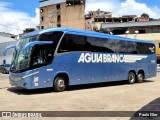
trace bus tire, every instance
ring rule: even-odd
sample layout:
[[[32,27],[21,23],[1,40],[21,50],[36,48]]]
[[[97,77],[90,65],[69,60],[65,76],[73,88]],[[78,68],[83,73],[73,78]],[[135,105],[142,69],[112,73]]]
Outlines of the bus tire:
[[[55,92],[61,92],[65,90],[66,86],[65,80],[64,77],[61,77],[60,76],[56,77],[56,79],[54,81],[53,88]]]
[[[128,77],[128,83],[130,84],[134,84],[135,82],[136,77],[134,72],[129,72]]]
[[[136,81],[138,83],[142,83],[144,80],[144,75],[141,71],[140,73],[138,73]]]

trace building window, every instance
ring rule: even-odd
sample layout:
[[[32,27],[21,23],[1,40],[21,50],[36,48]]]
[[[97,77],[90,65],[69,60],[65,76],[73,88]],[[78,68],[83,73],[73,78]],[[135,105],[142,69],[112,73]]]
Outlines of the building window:
[[[140,34],[146,33],[144,29],[142,30],[137,30],[139,31],[139,35]]]
[[[66,6],[78,5],[86,3],[85,2],[85,0],[66,0]]]
[[[57,4],[56,7],[57,10],[61,9],[60,8],[60,4]]]
[[[73,5],[74,4],[73,0],[66,0],[66,5],[69,6]]]
[[[41,21],[44,21],[44,17],[41,17]]]
[[[61,22],[61,16],[59,14],[57,17],[57,22]]]
[[[43,9],[42,7],[40,10],[40,11],[42,14],[44,10]]]
[[[41,29],[44,29],[44,26],[41,26]]]
[[[61,27],[61,24],[57,24],[57,27]]]

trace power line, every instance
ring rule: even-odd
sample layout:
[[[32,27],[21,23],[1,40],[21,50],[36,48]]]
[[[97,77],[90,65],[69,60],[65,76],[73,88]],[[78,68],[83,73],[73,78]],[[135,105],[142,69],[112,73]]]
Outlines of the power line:
[[[0,24],[0,26],[1,26],[13,29],[21,31],[23,31],[23,30],[15,28],[5,25]]]

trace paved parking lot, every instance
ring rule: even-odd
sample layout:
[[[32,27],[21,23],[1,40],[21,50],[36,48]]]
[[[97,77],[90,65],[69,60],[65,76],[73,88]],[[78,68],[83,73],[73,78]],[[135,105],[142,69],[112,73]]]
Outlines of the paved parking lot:
[[[149,111],[156,110],[160,111],[160,71],[157,75],[157,77],[146,80],[144,83],[130,85],[125,82],[116,82],[99,84],[75,86],[69,87],[66,91],[59,93],[52,92],[52,89],[25,90],[20,88],[12,87],[9,83],[8,79],[8,75],[0,74],[0,111],[144,111],[142,110]],[[128,120],[129,119],[133,119],[133,117],[114,117],[108,118],[100,117],[93,118],[91,119],[109,120],[107,119],[119,120],[124,119]],[[74,120],[75,118],[66,118],[60,117],[55,119],[59,119]],[[75,119],[84,119],[84,118],[77,118]],[[85,119],[91,120],[90,118],[85,118]],[[46,118],[48,119],[52,119],[54,118]],[[19,118],[20,120],[23,118]],[[45,118],[40,118],[43,119]]]

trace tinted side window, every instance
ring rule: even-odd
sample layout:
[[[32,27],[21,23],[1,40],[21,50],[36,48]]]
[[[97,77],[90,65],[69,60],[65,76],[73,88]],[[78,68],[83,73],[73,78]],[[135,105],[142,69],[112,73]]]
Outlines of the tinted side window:
[[[115,49],[117,53],[131,54],[137,54],[137,44],[134,42],[130,41],[116,40],[115,41]]]
[[[85,51],[96,52],[104,52],[113,53],[114,51],[114,40],[113,39],[109,39],[96,37],[91,37],[87,36],[86,46],[87,46],[85,50]]]
[[[129,55],[130,54],[137,54],[138,53],[137,48],[137,43],[136,42],[128,41],[127,42],[127,46]]]
[[[78,35],[66,34],[63,39],[59,47],[59,48],[58,52],[60,53],[64,52],[81,51],[98,52],[106,52],[113,53],[114,51],[114,41],[113,39],[109,39],[96,37],[84,36]]]
[[[155,53],[156,49],[155,45],[153,44],[147,44],[148,48],[148,54],[152,54]]]
[[[147,46],[146,44],[138,42],[137,44],[138,54],[146,54]]]
[[[35,68],[43,66],[47,64],[47,52],[46,54],[47,51],[46,50],[47,46],[43,45],[37,45],[35,46],[34,46],[32,55],[31,59],[32,57],[31,63],[31,67],[32,69]]]
[[[115,40],[115,49],[117,53],[128,53],[127,41]]]
[[[144,43],[139,43],[141,42],[137,43],[137,47],[139,55],[140,54],[151,54],[155,53],[155,45],[154,44]]]
[[[84,48],[85,51],[96,52],[100,52],[101,50],[100,49],[99,42],[99,38],[97,37],[93,37],[87,36],[86,45],[85,50]]]
[[[106,39],[102,38],[99,40],[99,44],[101,48],[101,52],[113,53],[115,52],[114,48],[115,50],[115,43],[114,39],[108,39],[104,38]]]
[[[65,52],[79,51],[83,51],[84,43],[85,45],[85,36],[75,35],[70,34],[66,34],[62,40],[60,45],[59,48],[58,52],[60,53]]]
[[[44,33],[39,36],[38,40],[43,41],[53,41],[53,44],[52,45],[48,45],[49,52],[47,53],[51,56],[53,56],[55,50],[59,41],[63,34],[63,32],[47,32],[49,33]]]
[[[64,32],[47,32],[49,33],[44,33],[40,35],[38,39],[41,41],[54,41],[54,43],[55,47],[58,43],[63,33]]]

